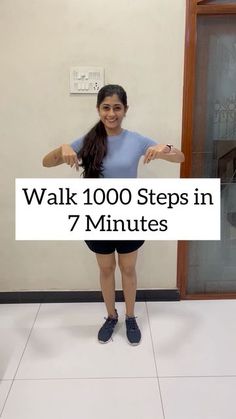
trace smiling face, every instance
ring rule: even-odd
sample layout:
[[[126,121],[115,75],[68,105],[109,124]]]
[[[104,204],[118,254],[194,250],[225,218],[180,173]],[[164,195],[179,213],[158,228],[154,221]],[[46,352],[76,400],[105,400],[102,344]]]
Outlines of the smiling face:
[[[121,127],[123,119],[125,116],[128,109],[128,105],[126,108],[120,100],[117,94],[113,94],[115,95],[105,97],[105,98],[97,108],[100,119],[103,123],[105,127],[108,136],[119,135],[123,129]]]

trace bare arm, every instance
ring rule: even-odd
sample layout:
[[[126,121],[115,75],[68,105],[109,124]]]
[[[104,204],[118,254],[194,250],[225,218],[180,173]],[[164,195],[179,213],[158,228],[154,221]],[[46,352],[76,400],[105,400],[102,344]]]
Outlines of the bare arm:
[[[148,148],[145,154],[144,159],[144,164],[148,163],[152,160],[156,159],[160,159],[176,163],[180,163],[184,162],[185,158],[183,153],[178,149],[173,146],[170,147],[166,145],[162,144],[158,144],[157,146],[153,146]]]
[[[64,163],[66,163],[72,167],[76,166],[75,167],[77,171],[79,169],[79,165],[77,155],[70,145],[66,144],[63,144],[63,145],[56,149],[50,152],[45,156],[44,157],[42,163],[44,167],[52,167],[60,165]]]

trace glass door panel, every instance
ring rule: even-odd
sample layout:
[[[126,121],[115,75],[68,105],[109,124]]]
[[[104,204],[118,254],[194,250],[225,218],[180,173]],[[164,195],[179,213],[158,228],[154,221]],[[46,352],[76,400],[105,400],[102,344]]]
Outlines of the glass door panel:
[[[236,292],[236,19],[235,15],[214,16],[198,15],[197,34],[197,54],[195,98],[192,158],[192,177],[221,177],[221,241],[189,242],[188,273],[188,281],[187,292],[191,294],[217,292]]]
[[[197,4],[202,5],[206,4],[207,5],[211,5],[218,4],[216,5],[225,4],[236,4],[236,0],[204,0],[200,1],[197,1]]]

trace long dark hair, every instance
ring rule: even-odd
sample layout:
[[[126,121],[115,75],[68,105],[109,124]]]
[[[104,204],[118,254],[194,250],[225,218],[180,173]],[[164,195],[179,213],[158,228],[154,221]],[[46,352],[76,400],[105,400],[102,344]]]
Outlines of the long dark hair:
[[[80,166],[84,168],[82,175],[86,178],[96,178],[102,176],[103,168],[103,160],[107,153],[107,134],[103,122],[100,120],[85,136],[83,141],[83,145],[81,149],[78,153],[78,159],[81,160]],[[117,85],[110,84],[103,87],[99,90],[97,98],[97,107],[99,107],[106,97],[110,97],[116,94],[126,109],[127,105],[127,96],[125,90],[121,86]]]

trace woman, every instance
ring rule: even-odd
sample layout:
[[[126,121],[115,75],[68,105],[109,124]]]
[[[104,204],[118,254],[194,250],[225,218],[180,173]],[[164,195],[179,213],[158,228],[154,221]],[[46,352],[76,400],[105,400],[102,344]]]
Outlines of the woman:
[[[103,177],[108,178],[137,178],[137,170],[140,157],[144,154],[144,164],[156,159],[162,159],[172,162],[180,163],[184,161],[183,153],[171,145],[158,144],[153,140],[122,128],[122,122],[128,110],[126,91],[119,85],[106,85],[99,91],[97,99],[97,109],[100,119],[98,123],[83,137],[77,140],[70,145],[65,144],[45,156],[42,163],[46,167],[53,167],[65,163],[78,170],[80,165],[83,169],[83,176],[87,178]],[[118,254],[118,264],[121,272],[123,289],[126,308],[126,327],[128,342],[132,345],[138,345],[141,340],[141,333],[136,321],[134,311],[137,282],[135,267],[139,248],[145,241],[85,241],[91,251],[95,253],[100,271],[100,280],[102,292],[108,315],[105,322],[98,333],[98,339],[100,343],[107,343],[111,338],[115,327],[118,321],[118,314],[115,308],[115,269],[116,265],[115,250]]]

